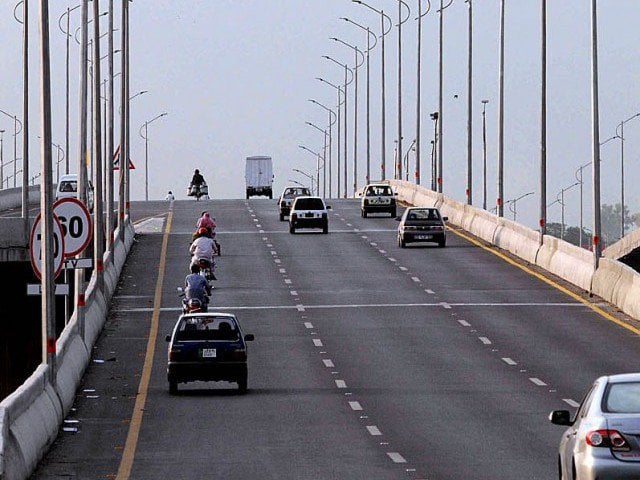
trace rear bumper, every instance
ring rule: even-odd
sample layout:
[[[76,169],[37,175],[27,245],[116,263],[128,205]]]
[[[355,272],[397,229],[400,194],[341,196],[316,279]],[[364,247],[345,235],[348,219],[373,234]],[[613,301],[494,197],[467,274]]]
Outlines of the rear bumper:
[[[396,210],[396,206],[394,205],[390,205],[386,204],[388,205],[364,205],[361,207],[364,211],[371,212],[390,212]]]
[[[406,243],[427,242],[439,243],[445,240],[446,236],[445,232],[440,231],[438,232],[406,232],[405,230],[404,234],[400,234],[401,239]],[[431,238],[418,238],[420,237],[424,237],[428,236]]]
[[[324,228],[328,221],[326,218],[296,218],[295,220],[291,220],[291,225],[295,228]]]
[[[218,362],[214,363],[196,362],[170,362],[167,367],[167,374],[169,381],[174,380],[178,382],[201,381],[218,381],[223,380],[230,381],[234,381],[247,372],[247,366],[246,362]]]

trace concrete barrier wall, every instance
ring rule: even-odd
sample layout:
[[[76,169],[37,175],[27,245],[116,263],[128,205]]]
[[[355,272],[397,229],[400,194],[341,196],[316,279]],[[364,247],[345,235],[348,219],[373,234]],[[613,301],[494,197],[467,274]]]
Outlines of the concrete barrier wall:
[[[497,228],[494,233],[494,238],[493,243],[497,246],[525,260],[530,263],[535,264],[538,251],[540,244],[540,233],[504,218],[498,218]]]
[[[615,260],[604,258],[600,258],[599,267],[594,275],[592,285],[593,293],[599,296],[622,309],[625,313],[637,319],[640,319],[640,275],[630,267]]]
[[[22,207],[22,187],[11,188],[0,190],[0,210],[7,210]],[[40,185],[28,186],[29,205],[39,203],[40,199]]]
[[[55,385],[50,385],[47,379],[48,365],[40,365],[24,384],[0,403],[0,480],[23,480],[31,474],[57,435],[59,427],[72,406],[75,398],[75,393],[90,359],[90,352],[106,320],[108,301],[113,293],[128,252],[132,245],[135,232],[127,218],[124,244],[118,241],[114,245],[113,263],[105,262],[103,289],[97,288],[95,272],[86,290],[85,323],[85,340],[78,333],[78,324],[77,313],[73,315],[58,340],[56,356],[57,373]]]

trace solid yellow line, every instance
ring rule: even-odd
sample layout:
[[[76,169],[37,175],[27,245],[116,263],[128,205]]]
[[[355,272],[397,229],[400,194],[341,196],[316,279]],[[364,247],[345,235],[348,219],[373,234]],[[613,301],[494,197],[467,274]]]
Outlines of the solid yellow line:
[[[171,226],[173,211],[168,213],[163,239],[158,270],[158,276],[155,291],[154,304],[149,335],[144,363],[140,382],[123,454],[117,474],[116,480],[129,480],[134,460],[149,386],[158,331],[160,309],[161,305],[162,290],[165,268],[165,261],[169,234]]]
[[[566,294],[575,300],[580,302],[592,310],[606,319],[640,336],[640,330],[625,322],[616,318],[599,307],[591,303],[545,276],[536,272],[525,266],[515,261],[503,254],[493,248],[487,247],[476,240],[459,231],[459,230],[448,229],[462,238],[487,251],[502,259],[508,263],[519,268],[524,271]]]

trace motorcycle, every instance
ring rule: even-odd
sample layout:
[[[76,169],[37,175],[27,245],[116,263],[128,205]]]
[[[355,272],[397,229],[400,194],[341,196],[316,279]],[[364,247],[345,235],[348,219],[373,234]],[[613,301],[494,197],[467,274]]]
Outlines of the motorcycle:
[[[205,313],[208,309],[209,299],[206,295],[204,302],[197,298],[191,298],[187,299],[185,295],[184,289],[182,287],[178,287],[178,291],[181,292],[178,296],[182,297],[182,314],[195,313]]]
[[[195,197],[196,201],[199,201],[202,196],[208,198],[208,187],[206,183],[202,183],[201,185],[190,185],[188,189],[188,196],[191,196]]]

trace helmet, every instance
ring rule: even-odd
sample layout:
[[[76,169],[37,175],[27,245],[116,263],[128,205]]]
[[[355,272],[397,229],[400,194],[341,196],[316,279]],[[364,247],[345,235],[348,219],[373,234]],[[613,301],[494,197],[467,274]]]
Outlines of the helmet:
[[[194,173],[196,174],[199,174],[199,170],[197,169],[196,168]]]
[[[191,265],[190,270],[193,273],[199,273],[200,271],[200,266],[196,263],[195,263]]]
[[[206,228],[202,227],[201,227],[199,229],[198,227],[197,233],[200,235],[206,235],[208,234],[208,230]]]

